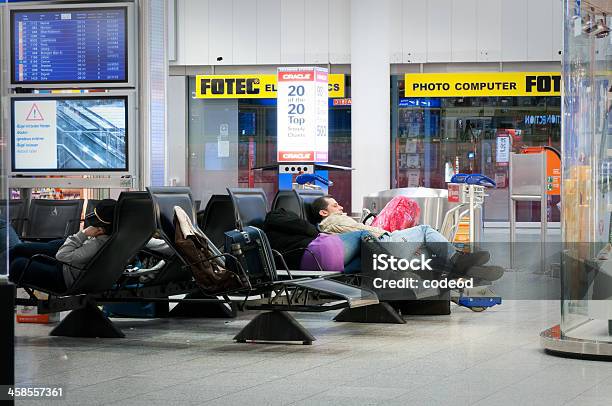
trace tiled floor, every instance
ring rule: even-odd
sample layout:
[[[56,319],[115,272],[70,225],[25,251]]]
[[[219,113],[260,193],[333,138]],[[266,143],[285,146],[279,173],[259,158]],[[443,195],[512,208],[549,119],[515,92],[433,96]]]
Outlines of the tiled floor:
[[[217,319],[153,320],[118,320],[117,324],[126,332],[126,339],[76,339],[47,336],[49,326],[17,325],[16,367],[17,381],[22,384],[64,385],[66,393],[65,399],[45,404],[90,405],[178,405],[201,404],[228,405],[323,404],[336,405],[387,404],[394,405],[437,404],[522,405],[550,404],[609,405],[612,401],[612,363],[558,358],[545,354],[539,346],[539,332],[557,322],[559,317],[558,301],[507,301],[502,305],[478,314],[455,306],[450,316],[411,316],[405,325],[346,324],[333,322],[331,313],[298,315],[298,319],[318,338],[313,346],[232,343],[232,337],[247,321],[251,313],[230,321]],[[38,404],[22,401],[17,404]]]
[[[317,314],[297,314],[296,318],[318,338],[313,345],[237,344],[231,339],[254,314],[248,313],[232,320],[210,319],[115,320],[126,335],[126,339],[77,339],[48,336],[49,326],[17,325],[16,370],[18,384],[63,385],[67,396],[61,401],[17,402],[21,404],[112,405],[323,405],[547,405],[612,405],[612,363],[566,359],[545,354],[539,345],[539,332],[559,322],[560,302],[549,300],[504,300],[503,304],[481,313],[454,306],[450,316],[412,316],[402,325],[335,323],[332,312]],[[501,280],[516,281],[516,275],[510,273]]]

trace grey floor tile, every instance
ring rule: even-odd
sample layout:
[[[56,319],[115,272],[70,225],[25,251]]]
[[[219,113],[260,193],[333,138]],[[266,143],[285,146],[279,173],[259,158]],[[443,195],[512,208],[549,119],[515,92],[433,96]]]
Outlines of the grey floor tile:
[[[611,402],[611,397],[599,397],[580,395],[572,400],[567,401],[564,405],[571,406],[609,406]]]
[[[331,389],[331,385],[313,384],[304,383],[300,386],[290,385],[285,381],[281,379],[273,382],[260,385],[239,391],[231,394],[225,395],[204,403],[207,405],[242,405],[246,404],[257,405],[287,405],[313,396]]]

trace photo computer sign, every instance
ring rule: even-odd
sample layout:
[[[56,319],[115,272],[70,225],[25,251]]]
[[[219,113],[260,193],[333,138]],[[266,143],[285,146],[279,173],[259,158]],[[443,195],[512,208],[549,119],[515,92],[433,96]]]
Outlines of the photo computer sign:
[[[30,172],[79,172],[83,173],[100,172],[128,172],[128,96],[74,97],[16,97],[12,99],[12,171],[17,173]]]

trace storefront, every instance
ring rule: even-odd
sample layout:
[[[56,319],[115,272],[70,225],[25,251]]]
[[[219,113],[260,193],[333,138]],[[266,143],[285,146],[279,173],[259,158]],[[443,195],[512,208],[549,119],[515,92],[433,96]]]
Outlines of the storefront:
[[[445,188],[453,173],[482,173],[497,181],[498,188],[490,191],[484,210],[484,220],[490,222],[508,222],[508,157],[507,142],[511,141],[511,150],[517,151],[526,146],[551,146],[560,150],[560,110],[559,83],[560,75],[556,73],[515,73],[494,73],[412,74],[392,76],[391,129],[391,182],[393,188],[416,187]],[[518,207],[518,221],[525,222],[540,221],[539,204],[521,203]],[[560,221],[554,197],[549,203],[549,221]]]
[[[264,188],[271,202],[278,189],[278,173],[276,157],[277,142],[276,79],[275,74],[253,74],[249,75],[202,75],[189,77],[188,128],[188,177],[195,199],[206,202],[212,194],[226,193],[225,188],[229,186]],[[329,86],[329,163],[342,166],[351,166],[351,121],[350,76],[342,74],[331,74]],[[347,210],[351,210],[351,174],[347,171],[329,171],[329,177],[334,183],[332,193]]]

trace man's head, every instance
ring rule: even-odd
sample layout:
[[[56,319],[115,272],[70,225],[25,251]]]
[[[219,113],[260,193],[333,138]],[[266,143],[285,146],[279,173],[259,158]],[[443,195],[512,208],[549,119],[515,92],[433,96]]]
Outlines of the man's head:
[[[88,226],[103,228],[105,232],[105,234],[110,235],[113,230],[112,222],[113,223],[116,204],[117,202],[113,199],[103,199],[97,204],[92,213],[88,214],[85,218],[85,225]]]
[[[313,202],[311,206],[318,223],[325,218],[332,214],[339,213],[343,213],[343,208],[331,195],[327,195],[318,198]]]

